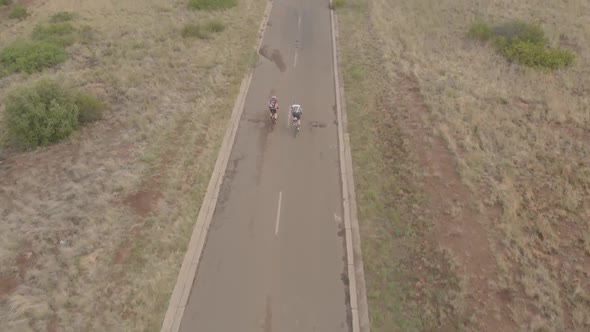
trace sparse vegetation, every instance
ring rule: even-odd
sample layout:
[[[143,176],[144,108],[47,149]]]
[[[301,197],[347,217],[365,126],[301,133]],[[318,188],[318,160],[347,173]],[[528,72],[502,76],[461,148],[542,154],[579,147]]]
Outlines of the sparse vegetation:
[[[13,19],[17,19],[21,20],[27,17],[28,15],[28,13],[26,7],[22,5],[14,5],[11,10],[9,14],[9,18]]]
[[[79,30],[79,34],[80,42],[87,45],[91,43],[94,39],[95,38],[94,31],[91,26],[86,25],[82,25]]]
[[[586,87],[590,86],[590,27],[579,24],[579,17],[590,10],[588,1],[570,1],[566,11],[559,2],[500,0],[482,6],[483,1],[375,0],[350,0],[338,13],[343,76],[350,130],[372,331],[429,331],[433,330],[468,331],[584,331],[589,329],[590,259],[588,251],[590,205],[582,203],[590,200],[590,153]],[[552,68],[569,65],[564,71],[528,70],[503,61],[479,43],[465,43],[465,27],[471,27],[469,35],[498,49],[501,56],[512,56],[511,62]],[[509,23],[493,26],[480,21],[474,22],[475,13]],[[555,53],[562,48],[575,52],[575,62],[567,52]],[[547,35],[539,26],[523,22],[543,22]],[[520,17],[524,21],[510,21],[509,17]]]
[[[42,80],[31,87],[19,88],[7,97],[5,108],[7,131],[12,142],[20,147],[30,148],[47,145],[58,141],[70,135],[78,127],[78,108],[69,91],[52,81]]]
[[[492,28],[486,23],[482,21],[476,21],[471,27],[469,31],[469,35],[474,38],[484,41],[491,41],[494,46],[510,61],[532,67],[542,67],[554,69],[567,66],[571,64],[576,57],[571,51],[557,48],[549,48],[546,46],[548,42],[543,31],[540,26],[530,24],[518,20],[514,20]]]
[[[4,6],[12,4],[12,0],[0,0],[0,6]]]
[[[201,10],[223,10],[231,8],[236,6],[239,0],[189,0],[188,4],[190,9]]]
[[[192,10],[159,0],[132,0],[76,2],[76,14],[85,20],[54,22],[50,16],[71,7],[71,1],[32,1],[31,17],[25,22],[3,21],[10,29],[0,29],[0,54],[18,38],[29,43],[48,43],[46,39],[33,39],[31,33],[37,24],[71,23],[78,32],[74,32],[75,40],[81,43],[70,46],[68,62],[34,75],[0,76],[0,140],[3,162],[0,168],[0,324],[2,331],[44,330],[105,331],[150,331],[159,329],[205,192],[234,102],[250,58],[266,0],[240,0],[239,7],[222,13]],[[104,104],[102,120],[82,128],[60,142],[24,152],[8,145],[6,105],[8,92],[31,86],[40,76],[58,82],[70,92],[79,112],[76,120],[82,124],[97,118],[101,108],[93,97],[80,98],[76,91],[94,96]],[[186,42],[179,33],[185,22],[206,23],[220,18],[233,24],[206,44]],[[0,71],[6,70],[5,62],[0,62]],[[10,10],[2,8],[2,15]],[[88,106],[86,115],[82,105]]]
[[[25,41],[21,40],[13,43],[0,50],[0,68],[7,74],[18,72],[32,73],[55,65],[65,61],[67,55],[63,47],[44,41]]]

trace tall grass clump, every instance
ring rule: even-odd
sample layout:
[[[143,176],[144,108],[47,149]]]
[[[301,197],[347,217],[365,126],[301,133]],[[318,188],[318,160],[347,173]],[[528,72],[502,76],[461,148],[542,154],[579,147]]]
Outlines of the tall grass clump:
[[[183,38],[192,38],[196,37],[202,39],[207,39],[210,35],[203,29],[201,25],[197,24],[186,24],[183,28],[181,32],[181,34]]]
[[[484,42],[491,42],[498,51],[510,61],[516,63],[531,67],[541,67],[554,69],[570,65],[574,61],[575,56],[571,51],[563,49],[549,47],[544,32],[540,26],[517,20],[514,20],[500,25],[492,26],[482,21],[476,21],[470,28],[468,33],[470,37]]]
[[[73,95],[74,101],[79,111],[78,116],[78,120],[80,124],[84,124],[96,121],[102,119],[103,115],[103,111],[105,107],[104,103],[99,99],[97,97],[80,92],[75,92]]]
[[[205,24],[204,29],[209,32],[213,33],[217,33],[221,32],[225,30],[225,25],[222,20],[214,19]]]
[[[65,12],[59,12],[53,15],[52,16],[50,20],[53,23],[58,23],[70,21],[74,19],[74,17],[73,13],[63,11]]]
[[[17,72],[33,73],[60,63],[66,60],[67,55],[63,47],[44,41],[24,41],[16,41],[1,50],[0,51],[0,71],[6,74]]]
[[[212,20],[204,24],[186,24],[183,28],[181,33],[182,37],[187,38],[192,38],[196,37],[202,39],[208,39],[212,37],[212,34],[221,32],[225,29],[225,25],[222,21],[218,20]]]
[[[238,2],[237,0],[189,0],[188,5],[190,9],[201,10],[223,10],[231,8],[236,6]]]
[[[331,9],[334,10],[338,10],[338,9],[343,7],[346,3],[346,1],[344,0],[332,0],[331,5]]]
[[[76,38],[76,29],[70,23],[67,22],[55,23],[44,25],[37,25],[34,29],[31,37],[35,40],[39,40],[63,46],[68,46],[74,43]]]
[[[79,109],[70,93],[56,82],[48,80],[41,80],[32,86],[19,88],[13,91],[7,98],[5,104],[6,129],[12,142],[22,148],[32,148],[51,144],[69,136],[78,126]]]
[[[11,10],[9,14],[9,18],[12,19],[17,19],[21,20],[27,17],[28,15],[28,13],[26,7],[22,5],[15,5]]]

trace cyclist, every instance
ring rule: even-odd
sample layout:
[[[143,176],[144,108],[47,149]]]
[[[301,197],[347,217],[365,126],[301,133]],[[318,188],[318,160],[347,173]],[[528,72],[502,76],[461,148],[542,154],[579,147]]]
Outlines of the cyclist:
[[[272,119],[276,120],[278,115],[277,116],[277,111],[279,107],[278,105],[278,101],[276,97],[277,96],[272,96],[269,102],[269,106],[270,114],[271,119]]]
[[[293,121],[297,120],[297,125],[300,126],[301,124],[301,117],[303,113],[301,106],[297,104],[293,104],[291,107],[291,112]]]

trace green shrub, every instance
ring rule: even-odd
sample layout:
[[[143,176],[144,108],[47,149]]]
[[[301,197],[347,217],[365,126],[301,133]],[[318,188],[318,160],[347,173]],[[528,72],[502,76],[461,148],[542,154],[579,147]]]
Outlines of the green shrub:
[[[468,34],[472,38],[484,41],[491,41],[494,47],[511,62],[517,63],[532,67],[541,67],[554,69],[570,65],[575,60],[575,55],[571,52],[567,50],[551,48],[547,46],[548,41],[543,31],[540,26],[517,20],[514,20],[491,28],[485,22],[479,21],[475,22],[471,27]]]
[[[532,67],[542,67],[555,69],[561,67],[567,66],[571,64],[575,58],[574,54],[567,50],[546,48],[543,45],[519,40],[511,43],[502,50],[503,54],[511,61],[517,63]]]
[[[9,5],[12,3],[12,0],[0,0],[0,6]]]
[[[102,119],[103,113],[105,106],[103,102],[99,99],[94,96],[85,94],[80,92],[74,93],[74,101],[79,110],[78,117],[79,124],[83,124],[93,122]]]
[[[231,8],[237,6],[237,0],[189,0],[188,5],[190,9],[201,10],[222,10]]]
[[[73,13],[69,12],[58,12],[52,16],[50,20],[52,23],[56,23],[65,22],[73,20],[74,16]]]
[[[7,131],[12,142],[20,147],[30,148],[47,145],[58,141],[70,135],[78,126],[78,108],[69,92],[55,82],[47,80],[41,80],[32,86],[18,89],[14,91],[6,98],[5,111]]]
[[[28,14],[26,9],[27,8],[21,5],[15,5],[12,9],[9,14],[9,18],[14,19],[23,19],[28,16]]]
[[[37,25],[34,29],[32,34],[32,38],[36,40],[40,40],[64,46],[69,46],[75,42],[75,29],[70,23],[64,22],[66,23],[54,23],[46,25]]]
[[[31,73],[36,71],[40,71],[44,68],[53,66],[66,60],[67,55],[63,47],[43,41],[16,41],[11,44],[0,51],[0,67],[3,67],[6,73],[21,72]]]

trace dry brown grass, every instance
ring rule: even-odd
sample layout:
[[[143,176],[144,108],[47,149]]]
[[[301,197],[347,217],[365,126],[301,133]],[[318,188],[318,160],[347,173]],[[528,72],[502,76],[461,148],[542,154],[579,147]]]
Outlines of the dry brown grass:
[[[0,168],[0,322],[3,331],[47,330],[106,331],[158,330],[174,284],[241,79],[251,61],[252,51],[265,0],[241,0],[237,7],[224,12],[208,13],[187,10],[186,1],[92,1],[57,0],[53,1],[26,2],[31,15],[23,22],[0,20],[0,45],[29,36],[35,24],[48,22],[53,14],[63,11],[75,13],[73,24],[84,27],[84,39],[68,48],[69,60],[57,67],[31,76],[17,74],[0,79],[0,100],[15,86],[44,77],[50,77],[101,96],[109,106],[104,119],[85,127],[61,143],[26,153],[5,150]],[[210,40],[185,40],[180,32],[185,23],[207,21],[214,18],[226,22],[226,29]]]
[[[501,321],[502,330],[563,331],[584,331],[590,329],[590,257],[589,253],[590,215],[590,75],[590,28],[586,23],[590,17],[590,3],[581,0],[565,2],[500,0],[496,1],[374,0],[350,0],[338,10],[340,17],[347,99],[352,106],[351,128],[365,251],[371,315],[375,330],[440,329],[450,322],[458,329],[496,331]],[[491,48],[469,40],[466,35],[470,25],[479,17],[496,22],[516,18],[541,23],[552,44],[573,50],[577,57],[573,67],[559,71],[538,71],[509,64]],[[415,283],[408,281],[423,268],[419,263],[402,264],[403,260],[392,250],[412,252],[387,241],[429,243],[444,250],[452,267],[446,278],[457,277],[459,288],[456,292],[443,290],[427,282]],[[419,214],[401,214],[405,222],[419,223],[421,217],[427,220],[429,231],[383,236],[382,228],[405,231],[408,227],[393,221],[392,212],[413,210]],[[444,292],[445,296],[432,299],[410,297],[420,289]],[[410,324],[424,310],[436,312],[433,322]],[[398,190],[416,194],[413,203],[399,200]],[[392,136],[405,150],[393,144],[379,148],[378,141]],[[403,171],[419,175],[410,184],[399,181]],[[363,42],[368,46],[365,56],[359,56],[356,45]],[[384,188],[383,177],[393,178],[389,184],[393,188]],[[400,286],[388,293],[383,287],[388,284]],[[363,89],[363,95],[354,100],[355,89]],[[425,258],[441,262],[432,254],[426,252]],[[387,192],[394,199],[379,202]],[[370,123],[369,116],[379,116],[381,120]],[[375,82],[358,88],[358,81]],[[374,127],[378,133],[360,133]],[[395,165],[414,165],[400,170]],[[387,113],[375,112],[383,105]],[[397,153],[387,159],[389,149]],[[371,259],[379,269],[371,270]],[[390,257],[389,263],[376,257]]]

